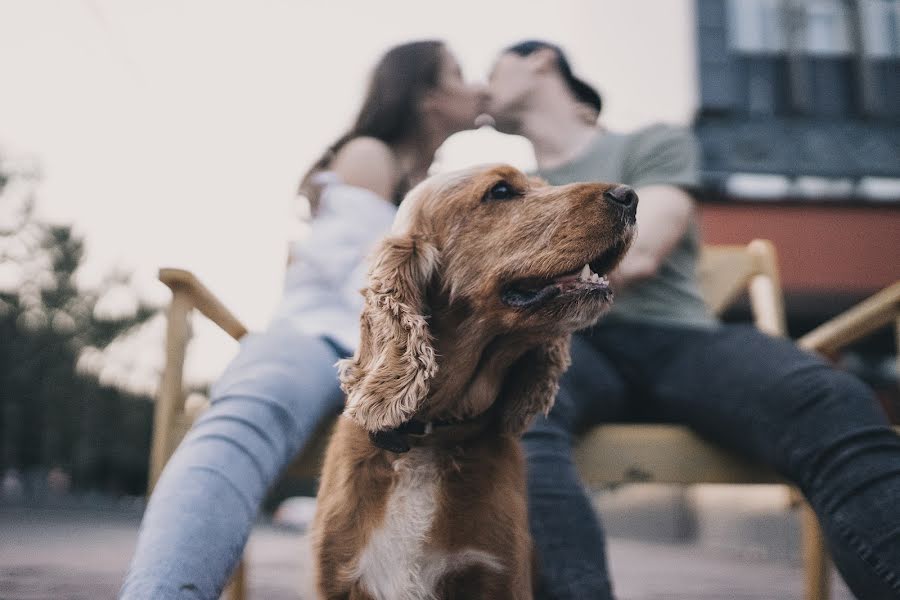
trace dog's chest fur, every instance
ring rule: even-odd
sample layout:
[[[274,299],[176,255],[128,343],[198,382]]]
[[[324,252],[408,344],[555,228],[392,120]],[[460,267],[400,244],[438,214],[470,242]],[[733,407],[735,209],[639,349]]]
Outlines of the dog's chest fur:
[[[434,451],[429,448],[415,448],[395,461],[393,466],[398,478],[387,500],[384,520],[374,532],[360,555],[353,576],[375,600],[433,600],[438,583],[445,574],[470,566],[481,565],[497,573],[503,568],[499,559],[489,553],[472,548],[449,552],[433,547],[429,542],[429,536],[435,517],[441,484],[441,474]]]

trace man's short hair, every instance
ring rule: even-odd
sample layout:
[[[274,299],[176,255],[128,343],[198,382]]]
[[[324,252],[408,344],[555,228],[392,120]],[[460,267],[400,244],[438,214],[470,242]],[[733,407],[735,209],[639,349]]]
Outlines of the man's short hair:
[[[563,50],[557,45],[541,40],[526,40],[509,47],[503,53],[510,52],[523,57],[542,49],[549,49],[553,51],[556,57],[556,66],[568,87],[577,100],[596,110],[598,116],[602,109],[602,98],[595,88],[574,75],[569,62]]]

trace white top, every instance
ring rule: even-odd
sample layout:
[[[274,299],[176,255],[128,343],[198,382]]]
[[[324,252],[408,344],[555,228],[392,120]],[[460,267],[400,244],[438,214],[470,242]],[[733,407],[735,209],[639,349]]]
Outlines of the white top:
[[[320,194],[318,211],[304,237],[290,244],[291,261],[287,269],[282,300],[272,321],[288,321],[290,325],[307,334],[330,338],[352,353],[359,343],[359,316],[364,302],[360,291],[365,285],[368,268],[367,258],[377,242],[390,231],[397,209],[395,205],[369,190],[345,184],[333,172],[317,174],[315,182],[324,186]]]

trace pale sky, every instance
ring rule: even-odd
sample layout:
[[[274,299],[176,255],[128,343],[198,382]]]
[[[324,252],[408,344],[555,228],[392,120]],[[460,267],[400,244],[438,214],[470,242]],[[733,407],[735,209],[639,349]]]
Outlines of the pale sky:
[[[290,201],[298,179],[314,158],[348,126],[360,101],[369,69],[388,46],[415,38],[446,39],[470,79],[484,79],[498,50],[524,38],[538,37],[557,42],[568,51],[576,73],[597,86],[604,98],[604,125],[621,131],[656,121],[688,124],[697,102],[692,0],[566,0],[531,2],[500,0],[419,1],[155,0],[0,0],[0,153],[35,160],[44,177],[38,192],[39,212],[51,220],[73,224],[87,240],[87,264],[82,275],[88,285],[113,267],[136,272],[135,283],[143,296],[162,303],[168,296],[154,276],[160,265],[190,268],[254,330],[264,327],[278,300],[285,261]],[[503,160],[527,169],[534,161],[526,141],[484,130],[451,137],[439,156],[441,169]],[[214,376],[234,350],[235,346],[199,322],[192,362],[201,379]],[[160,364],[159,356],[137,359],[145,344],[119,348],[125,368]]]

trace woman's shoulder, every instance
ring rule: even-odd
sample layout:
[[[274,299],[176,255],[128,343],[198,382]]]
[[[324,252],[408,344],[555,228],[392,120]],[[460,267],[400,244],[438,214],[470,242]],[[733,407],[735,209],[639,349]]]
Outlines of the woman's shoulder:
[[[335,173],[341,181],[347,184],[367,189],[387,199],[392,198],[398,179],[398,171],[394,154],[391,148],[385,142],[373,137],[361,136],[352,139],[344,144],[336,153],[331,163],[329,170]]]

